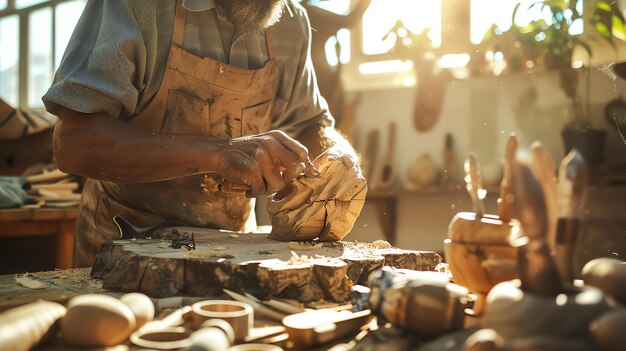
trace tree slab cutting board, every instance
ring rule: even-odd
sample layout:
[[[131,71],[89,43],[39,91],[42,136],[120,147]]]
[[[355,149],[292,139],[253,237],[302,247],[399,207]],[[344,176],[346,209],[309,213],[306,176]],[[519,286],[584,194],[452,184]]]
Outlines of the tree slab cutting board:
[[[187,296],[220,296],[223,288],[243,292],[249,292],[259,296],[278,296],[296,299],[302,302],[326,301],[341,302],[348,300],[351,287],[355,284],[366,284],[369,273],[385,265],[403,269],[433,271],[442,259],[436,252],[403,250],[379,243],[329,242],[311,247],[307,250],[294,249],[293,244],[269,239],[266,234],[253,233],[247,234],[197,228],[179,227],[164,229],[149,239],[131,239],[105,242],[100,249],[90,275],[103,281],[103,289],[142,292],[152,297]],[[192,232],[196,250],[180,245],[180,237],[190,239]]]

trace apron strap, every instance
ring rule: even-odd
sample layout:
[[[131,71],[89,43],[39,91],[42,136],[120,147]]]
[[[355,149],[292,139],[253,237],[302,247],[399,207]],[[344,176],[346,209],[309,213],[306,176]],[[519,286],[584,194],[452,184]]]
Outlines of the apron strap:
[[[185,29],[186,20],[187,16],[187,11],[182,5],[182,0],[177,0],[176,2],[174,26],[173,31],[172,44],[182,48],[183,45],[183,41]]]
[[[272,30],[273,29],[269,28],[265,30],[266,44],[268,56],[268,59],[271,60],[274,58],[274,52],[273,37]]]

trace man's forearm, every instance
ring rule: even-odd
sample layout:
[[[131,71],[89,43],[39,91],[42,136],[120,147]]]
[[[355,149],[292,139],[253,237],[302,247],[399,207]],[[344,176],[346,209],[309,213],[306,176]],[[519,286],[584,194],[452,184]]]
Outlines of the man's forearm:
[[[108,116],[100,114],[83,114],[65,109],[60,112],[60,121],[55,130],[53,145],[58,166],[63,171],[92,178],[123,183],[136,183],[166,180],[189,175],[213,172],[217,166],[220,140],[210,140],[203,136],[155,134],[129,126]]]

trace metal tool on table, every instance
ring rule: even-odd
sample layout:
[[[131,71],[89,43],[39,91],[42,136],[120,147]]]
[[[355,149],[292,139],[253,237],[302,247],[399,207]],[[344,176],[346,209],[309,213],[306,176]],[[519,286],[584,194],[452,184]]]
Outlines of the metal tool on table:
[[[224,180],[224,181],[218,184],[217,188],[220,192],[231,193],[240,193],[244,194],[251,190],[250,185],[234,182],[228,180]],[[319,178],[320,174],[313,164],[308,160],[306,161],[304,170],[302,174],[307,177],[312,178]]]
[[[574,277],[573,268],[573,255],[575,246],[578,238],[579,226],[578,209],[582,202],[586,194],[588,178],[588,168],[583,158],[578,151],[572,150],[564,159],[560,165],[559,170],[558,195],[558,220],[556,234],[556,240],[555,257],[561,277],[564,283],[571,284]]]
[[[466,183],[466,187],[471,197],[477,219],[482,218],[485,213],[484,199],[486,195],[486,191],[483,187],[480,169],[477,159],[474,155],[469,155],[469,156],[465,163],[465,169],[466,175],[465,179]]]

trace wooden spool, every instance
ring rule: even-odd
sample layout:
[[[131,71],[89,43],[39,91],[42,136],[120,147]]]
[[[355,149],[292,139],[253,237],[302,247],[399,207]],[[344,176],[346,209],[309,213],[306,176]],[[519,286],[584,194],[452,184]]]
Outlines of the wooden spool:
[[[265,234],[236,234],[208,229],[176,227],[178,233],[194,233],[196,250],[169,248],[172,228],[163,230],[160,234],[153,234],[153,238],[160,237],[164,239],[140,239],[111,241],[103,244],[97,256],[91,273],[93,277],[103,279],[103,287],[110,290],[133,291],[141,292],[153,297],[164,297],[180,295],[195,296],[220,296],[223,289],[250,292],[258,296],[282,296],[305,302],[317,301],[323,299],[335,302],[343,302],[347,300],[352,285],[363,282],[372,271],[384,265],[407,269],[432,271],[441,261],[441,257],[433,251],[413,251],[394,248],[380,249],[371,244],[347,242],[327,242],[318,250],[297,252],[302,255],[297,260],[287,242],[273,241]]]

